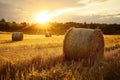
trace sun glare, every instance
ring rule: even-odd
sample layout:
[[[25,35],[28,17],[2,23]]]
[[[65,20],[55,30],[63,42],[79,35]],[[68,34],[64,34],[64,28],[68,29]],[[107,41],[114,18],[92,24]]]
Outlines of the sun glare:
[[[71,9],[66,10],[62,9],[64,10],[60,9],[62,10],[58,9],[60,10],[55,10],[55,11],[50,13],[50,11],[44,11],[37,14],[35,14],[34,18],[36,22],[44,24],[48,22],[53,18],[62,14],[66,12],[69,12]]]
[[[45,11],[43,12],[42,12],[38,14],[35,16],[35,20],[36,22],[44,24],[45,23],[49,22],[51,17],[53,17],[47,12],[49,11]]]

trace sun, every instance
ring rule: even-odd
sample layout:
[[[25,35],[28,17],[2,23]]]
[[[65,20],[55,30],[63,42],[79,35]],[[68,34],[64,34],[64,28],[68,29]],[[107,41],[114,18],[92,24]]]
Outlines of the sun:
[[[51,14],[48,13],[48,11],[44,11],[44,12],[39,13],[35,16],[35,20],[36,22],[44,24],[50,21],[51,17],[52,17]]]
[[[64,13],[70,11],[68,10],[56,10],[53,12],[48,11],[50,10],[45,10],[47,11],[43,11],[34,15],[35,22],[41,23],[44,24],[48,22],[53,20],[55,16],[56,17],[59,16]]]

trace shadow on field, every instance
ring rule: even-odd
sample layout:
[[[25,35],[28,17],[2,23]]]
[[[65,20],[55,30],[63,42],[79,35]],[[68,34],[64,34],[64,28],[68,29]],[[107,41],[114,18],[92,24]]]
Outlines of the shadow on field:
[[[18,42],[19,41],[14,41],[11,40],[7,41],[1,42],[1,44],[12,43]]]

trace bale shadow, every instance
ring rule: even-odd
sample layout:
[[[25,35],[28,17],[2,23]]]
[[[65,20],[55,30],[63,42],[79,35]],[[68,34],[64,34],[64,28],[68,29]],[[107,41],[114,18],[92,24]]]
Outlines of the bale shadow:
[[[8,41],[0,42],[0,44],[12,43],[18,42],[19,41],[14,41],[10,40]]]

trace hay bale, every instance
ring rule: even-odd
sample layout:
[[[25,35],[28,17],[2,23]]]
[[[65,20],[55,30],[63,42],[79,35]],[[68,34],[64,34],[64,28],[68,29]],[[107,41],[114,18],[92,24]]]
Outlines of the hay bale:
[[[46,32],[45,35],[45,37],[52,37],[52,36],[50,32]]]
[[[94,62],[97,62],[103,59],[104,53],[104,42],[103,35],[100,29],[94,29],[96,30],[91,29],[79,28],[70,28],[66,33],[63,44],[63,51],[64,59],[68,61],[72,60],[79,61],[84,61],[82,62],[86,64],[84,65],[90,65],[92,64],[93,66]]]
[[[15,41],[19,41],[23,40],[23,33],[21,32],[13,32],[12,35],[12,40]]]

